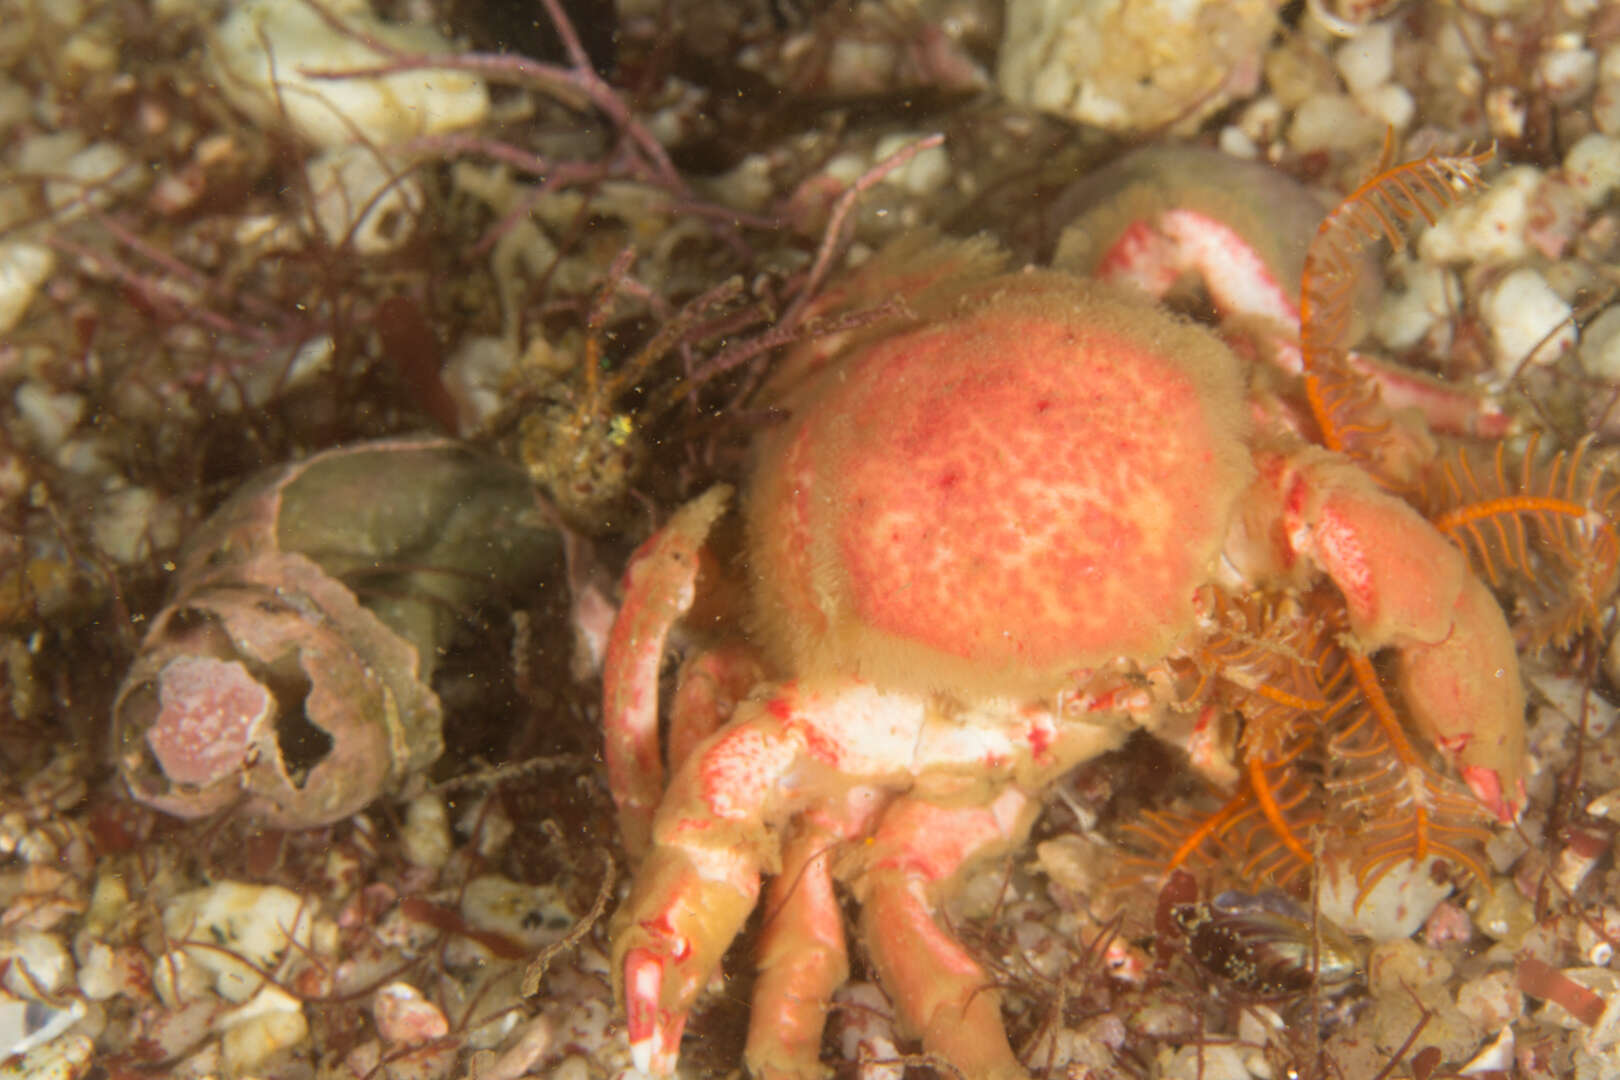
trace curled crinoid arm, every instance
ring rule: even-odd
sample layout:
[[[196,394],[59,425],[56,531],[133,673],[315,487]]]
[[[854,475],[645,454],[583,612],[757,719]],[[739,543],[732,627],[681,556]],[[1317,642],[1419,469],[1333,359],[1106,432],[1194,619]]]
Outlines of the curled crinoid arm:
[[[1418,217],[1433,225],[1440,212],[1483,185],[1479,169],[1493,157],[1494,149],[1476,155],[1430,156],[1380,171],[1359,187],[1322,221],[1307,251],[1301,283],[1301,331],[1307,395],[1323,441],[1327,448],[1356,455],[1357,438],[1378,432],[1381,425],[1370,405],[1377,397],[1361,388],[1361,382],[1347,364],[1358,256],[1367,245],[1384,238],[1398,251],[1406,246],[1405,226]]]
[[[1433,226],[1441,212],[1484,185],[1479,170],[1494,157],[1494,148],[1479,154],[1451,156],[1432,155],[1380,171],[1348,195],[1321,223],[1307,253],[1302,280],[1302,334],[1307,363],[1347,349],[1357,252],[1379,239],[1385,239],[1398,251],[1406,245],[1405,226],[1418,217]]]
[[[1436,473],[1429,494],[1429,515],[1435,527],[1465,550],[1477,572],[1494,587],[1512,592],[1520,600],[1520,624],[1531,647],[1566,644],[1579,633],[1596,626],[1620,586],[1620,536],[1615,519],[1620,510],[1620,485],[1607,463],[1590,461],[1591,439],[1584,439],[1572,449],[1538,461],[1538,441],[1532,436],[1516,467],[1509,459],[1505,445],[1499,444],[1487,465],[1461,450]]]
[[[1140,852],[1140,860],[1147,877],[1184,867],[1253,887],[1273,886],[1286,888],[1308,871],[1314,860],[1310,848],[1321,820],[1319,792],[1312,778],[1301,771],[1293,757],[1261,768],[1271,808],[1262,806],[1254,784],[1254,769],[1246,774],[1238,789],[1215,812],[1148,811],[1120,828],[1128,844]]]
[[[1323,717],[1330,712],[1342,679],[1326,661],[1336,647],[1322,619],[1312,611],[1317,597],[1255,595],[1241,599],[1217,597],[1216,614],[1219,628],[1199,651],[1204,666],[1217,674],[1221,701],[1243,719],[1240,747],[1246,784],[1277,841],[1303,866],[1312,861],[1305,829],[1310,824],[1296,814],[1302,803],[1285,790],[1315,746]]]
[[[1334,772],[1323,783],[1334,806],[1336,835],[1328,840],[1350,860],[1358,886],[1358,905],[1385,876],[1405,862],[1421,862],[1433,855],[1448,860],[1483,881],[1488,877],[1478,849],[1491,835],[1488,811],[1469,791],[1430,764],[1405,733],[1393,705],[1383,692],[1370,660],[1358,654],[1346,654],[1361,698],[1327,741]]]
[[[1246,885],[1288,885],[1313,863],[1314,834],[1322,819],[1314,766],[1322,717],[1332,709],[1342,678],[1323,661],[1335,646],[1321,619],[1313,613],[1313,599],[1256,594],[1241,598],[1218,592],[1212,597],[1214,630],[1191,659],[1200,676],[1189,699],[1230,711],[1241,717],[1241,778],[1236,792],[1216,811],[1204,815],[1176,812],[1149,813],[1124,831],[1166,870],[1185,865],[1231,874]]]

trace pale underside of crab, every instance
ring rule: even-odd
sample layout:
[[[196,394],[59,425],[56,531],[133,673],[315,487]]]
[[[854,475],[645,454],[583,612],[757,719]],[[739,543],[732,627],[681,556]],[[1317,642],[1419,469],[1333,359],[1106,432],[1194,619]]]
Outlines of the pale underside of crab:
[[[828,1000],[849,970],[836,881],[858,902],[863,952],[909,1033],[968,1077],[1022,1077],[987,973],[938,923],[939,907],[966,868],[1022,844],[1044,788],[1072,766],[1117,745],[1135,725],[1176,736],[1166,667],[1206,635],[1208,586],[1298,588],[1326,576],[1342,595],[1356,649],[1385,653],[1413,722],[1499,815],[1512,816],[1522,798],[1523,695],[1513,643],[1500,608],[1457,551],[1417,513],[1346,460],[1305,444],[1265,405],[1246,401],[1245,376],[1233,354],[1210,334],[1116,289],[1053,272],[974,276],[905,284],[918,318],[818,352],[793,370],[781,402],[791,419],[762,437],[743,505],[751,613],[730,640],[687,661],[670,707],[667,787],[658,736],[659,671],[668,632],[693,605],[706,540],[728,494],[716,489],[681,510],[632,560],[604,671],[607,766],[635,870],[633,889],[615,919],[614,960],[636,1064],[656,1076],[672,1073],[686,1016],[765,888],[766,912],[746,1057],[754,1076],[822,1076],[818,1056]]]

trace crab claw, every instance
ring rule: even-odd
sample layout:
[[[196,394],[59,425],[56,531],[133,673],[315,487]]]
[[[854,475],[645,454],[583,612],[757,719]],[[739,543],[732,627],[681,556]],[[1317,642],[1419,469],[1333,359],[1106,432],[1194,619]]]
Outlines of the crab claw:
[[[698,801],[682,802],[677,795],[677,814],[661,819],[652,846],[636,874],[632,891],[615,916],[613,969],[627,1017],[627,1033],[638,1069],[650,1076],[672,1076],[688,1010],[719,967],[723,953],[741,929],[759,896],[760,858],[727,842],[737,836],[692,820],[703,817]],[[691,761],[677,775],[675,790],[691,789],[698,761]]]
[[[1510,824],[1517,821],[1524,808],[1527,798],[1525,783],[1522,778],[1518,779],[1511,797],[1504,792],[1500,773],[1493,769],[1478,765],[1461,767],[1460,772],[1465,783],[1484,806],[1504,824]]]
[[[627,1031],[632,1061],[636,1069],[646,1075],[661,1076],[673,1073],[677,1059],[680,1040],[685,1024],[685,1014],[672,1014],[661,1004],[664,968],[664,960],[649,949],[632,949],[624,958],[625,999],[627,1015]]]
[[[658,737],[658,680],[669,630],[694,603],[700,551],[713,523],[724,510],[731,489],[719,485],[676,512],[668,524],[639,548],[624,575],[623,603],[611,631],[603,669],[605,754],[611,790],[619,810],[621,831],[631,858],[638,858],[647,847],[653,814],[663,793],[663,770]]]
[[[1512,821],[1524,804],[1523,771],[1526,757],[1525,698],[1513,637],[1501,609],[1485,585],[1473,575],[1463,554],[1406,503],[1378,489],[1364,472],[1322,454],[1304,454],[1279,468],[1275,460],[1256,459],[1284,502],[1284,526],[1293,551],[1327,572],[1344,596],[1357,644],[1369,654],[1388,647],[1394,649],[1396,681],[1417,732],[1447,755],[1480,800],[1502,821]]]
[[[1419,732],[1442,749],[1455,763],[1465,783],[1499,821],[1515,822],[1527,801],[1523,771],[1526,756],[1525,701],[1512,635],[1497,603],[1483,584],[1470,575],[1465,581],[1453,608],[1450,634],[1434,645],[1408,645],[1397,652],[1396,678]]]

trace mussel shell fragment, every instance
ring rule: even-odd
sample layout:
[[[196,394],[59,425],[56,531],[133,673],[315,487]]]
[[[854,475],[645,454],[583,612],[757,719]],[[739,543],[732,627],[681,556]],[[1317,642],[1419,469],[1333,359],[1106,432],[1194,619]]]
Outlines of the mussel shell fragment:
[[[1313,921],[1311,912],[1282,892],[1271,890],[1253,894],[1227,890],[1211,900],[1176,905],[1171,914],[1188,940],[1189,953],[1200,966],[1244,990],[1263,995],[1301,993],[1315,986],[1324,992],[1338,989],[1356,978],[1362,969],[1362,952],[1339,926],[1318,915]]]

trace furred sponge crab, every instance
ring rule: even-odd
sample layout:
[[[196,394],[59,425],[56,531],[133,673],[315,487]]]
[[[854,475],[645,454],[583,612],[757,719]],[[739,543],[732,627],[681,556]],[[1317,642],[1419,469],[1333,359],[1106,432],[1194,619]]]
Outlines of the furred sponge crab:
[[[707,534],[725,509],[726,491],[714,490],[680,511],[631,561],[604,673],[608,769],[636,876],[615,924],[614,961],[638,1067],[662,1075],[673,1070],[685,1017],[772,875],[746,1059],[755,1076],[815,1076],[828,998],[849,968],[835,879],[858,900],[864,952],[909,1032],[968,1077],[1024,1077],[1002,1028],[998,997],[983,970],[934,918],[963,867],[1019,846],[1034,819],[1042,789],[1074,765],[1117,745],[1135,725],[1173,734],[1169,664],[1207,636],[1210,587],[1301,588],[1326,576],[1342,595],[1354,648],[1366,656],[1387,649],[1410,718],[1500,816],[1511,817],[1522,799],[1523,695],[1513,642],[1499,606],[1453,545],[1348,460],[1308,445],[1259,396],[1251,402],[1238,361],[1214,336],[1113,288],[1051,272],[990,275],[966,270],[901,280],[918,317],[802,353],[776,381],[789,421],[763,435],[743,506],[753,645],[724,643],[689,660],[673,697],[667,790],[658,744],[658,674],[667,633],[694,602]]]

